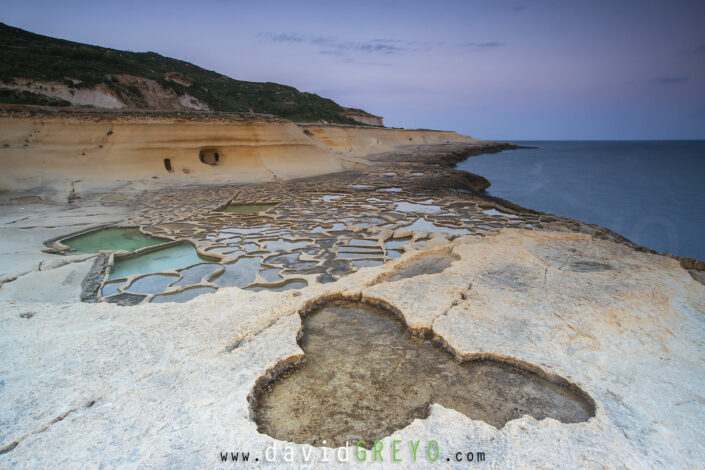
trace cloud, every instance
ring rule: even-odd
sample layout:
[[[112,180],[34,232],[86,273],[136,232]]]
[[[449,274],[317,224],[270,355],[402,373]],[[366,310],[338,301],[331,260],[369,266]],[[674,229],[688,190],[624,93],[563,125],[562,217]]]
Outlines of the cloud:
[[[347,52],[356,52],[387,55],[404,53],[410,51],[412,43],[401,40],[393,39],[375,39],[364,41],[344,41],[334,37],[307,36],[296,33],[284,33],[262,32],[256,35],[261,39],[279,43],[285,42],[290,43],[302,43],[314,45],[320,48],[319,53],[334,55],[343,55]]]
[[[303,36],[295,33],[277,33],[279,34],[271,33],[259,33],[258,37],[269,40],[273,42],[302,42],[305,40]]]
[[[460,43],[461,47],[469,48],[486,49],[504,47],[505,43],[500,42],[496,41],[488,41],[484,42],[466,42]]]
[[[666,85],[670,85],[682,83],[688,81],[687,77],[683,76],[667,76],[663,77],[656,77],[653,81],[659,84]]]
[[[381,63],[373,61],[367,61],[363,58],[375,56],[381,57],[423,52],[443,47],[458,47],[462,49],[494,49],[506,46],[503,42],[495,41],[470,41],[458,43],[451,43],[443,41],[429,41],[409,40],[390,38],[377,38],[366,40],[343,40],[338,38],[303,34],[292,32],[261,32],[256,35],[261,40],[276,43],[287,43],[313,47],[318,54],[337,57],[346,62],[355,62],[380,65],[389,66],[387,62]]]

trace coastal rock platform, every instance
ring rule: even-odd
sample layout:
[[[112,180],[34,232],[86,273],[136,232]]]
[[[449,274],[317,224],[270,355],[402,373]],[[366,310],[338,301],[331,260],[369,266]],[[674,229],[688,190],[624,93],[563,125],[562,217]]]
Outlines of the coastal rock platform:
[[[533,211],[481,194],[487,182],[449,166],[471,154],[513,148],[510,144],[468,141],[426,143],[348,157],[344,172],[298,179],[229,184],[123,189],[85,193],[71,203],[44,202],[38,192],[3,193],[0,298],[0,468],[85,467],[155,468],[334,467],[357,465],[403,468],[468,468],[480,455],[491,468],[697,468],[705,456],[699,424],[704,420],[705,288],[676,259],[648,251],[603,228]],[[521,414],[499,428],[437,403],[429,403],[424,415],[381,439],[381,463],[367,447],[364,464],[353,447],[299,444],[259,432],[253,404],[259,389],[305,359],[301,344],[302,316],[335,301],[361,302],[381,308],[399,318],[408,332],[449,352],[457,362],[490,359],[583,392],[595,411],[586,421],[567,422]],[[117,293],[105,291],[112,271],[129,252],[78,253],[63,249],[62,240],[84,231],[107,226],[133,227],[171,243],[187,243],[215,265],[212,276],[193,276],[181,268],[148,273],[177,279],[185,285],[137,296],[133,286],[145,273],[121,278]],[[210,288],[210,292],[187,301],[158,303],[157,297],[184,292],[188,288]],[[254,269],[246,281],[227,270],[245,261]],[[236,205],[267,205],[261,212],[223,211]],[[305,285],[279,292],[277,286],[296,280]],[[249,462],[232,462],[235,453],[248,453]],[[411,441],[420,445],[415,462]],[[267,280],[273,269],[281,277]]]
[[[248,450],[261,460],[272,439],[256,430],[249,399],[259,379],[275,372],[278,365],[302,357],[296,339],[301,326],[300,313],[329,298],[362,299],[392,308],[411,328],[430,331],[460,358],[495,357],[531,367],[548,376],[559,375],[584,390],[595,401],[596,416],[583,423],[566,424],[549,418],[539,421],[527,416],[508,422],[501,430],[434,403],[426,419],[418,419],[382,441],[390,449],[393,439],[437,441],[444,459],[454,451],[484,451],[487,460],[506,467],[646,468],[656,464],[672,468],[695,466],[702,457],[698,429],[702,418],[702,340],[704,331],[705,287],[693,280],[675,261],[581,234],[502,229],[499,234],[476,240],[455,240],[448,245],[460,259],[441,272],[388,282],[374,283],[385,272],[399,270],[414,257],[410,254],[379,267],[363,269],[333,284],[315,285],[294,293],[250,292],[231,287],[184,303],[123,307],[107,304],[2,304],[3,341],[2,466],[36,468],[50,463],[76,468],[88,461],[112,462],[123,466],[190,467],[219,465],[220,451]],[[276,441],[280,456],[291,445],[297,463],[304,464],[305,446]],[[324,447],[315,447],[312,458],[320,468],[338,464],[324,461]],[[609,269],[585,271],[568,267],[583,263],[609,264]],[[410,453],[402,454],[411,468]]]

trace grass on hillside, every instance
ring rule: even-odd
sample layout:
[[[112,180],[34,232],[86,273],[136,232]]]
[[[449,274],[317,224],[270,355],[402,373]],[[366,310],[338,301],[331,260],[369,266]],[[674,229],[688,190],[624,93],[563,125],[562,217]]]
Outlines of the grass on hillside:
[[[336,123],[360,124],[340,114],[345,110],[334,101],[309,93],[301,92],[292,87],[269,82],[251,82],[236,80],[187,62],[162,56],[153,52],[136,53],[83,44],[39,35],[0,23],[0,82],[10,82],[18,78],[34,81],[49,81],[62,82],[71,87],[91,87],[103,83],[118,95],[138,104],[144,103],[139,88],[118,82],[112,75],[127,74],[152,79],[166,89],[170,89],[180,95],[187,93],[208,104],[213,110],[223,112],[252,112],[270,114],[297,121],[313,122],[323,120]],[[24,94],[2,93],[0,97],[0,102],[37,104],[37,97]],[[182,74],[193,82],[189,87],[164,78],[167,72]]]

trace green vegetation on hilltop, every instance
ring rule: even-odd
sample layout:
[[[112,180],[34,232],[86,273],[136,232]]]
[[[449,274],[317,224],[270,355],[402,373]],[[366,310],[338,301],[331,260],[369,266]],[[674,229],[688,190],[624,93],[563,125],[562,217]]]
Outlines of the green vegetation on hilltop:
[[[301,92],[292,87],[269,82],[251,82],[236,80],[187,62],[162,56],[153,52],[137,53],[106,48],[57,39],[36,34],[0,23],[0,82],[11,83],[19,79],[35,82],[56,82],[63,83],[72,88],[91,87],[102,84],[109,88],[116,96],[140,109],[148,109],[140,88],[117,79],[115,75],[130,75],[153,80],[166,90],[171,90],[178,95],[188,94],[207,104],[216,112],[252,112],[270,114],[297,121],[324,121],[337,123],[360,124],[343,116],[344,108],[333,101],[314,94]],[[11,92],[5,89],[0,95],[0,103],[39,104],[55,106],[67,103],[27,92]]]
[[[0,103],[13,104],[25,104],[47,106],[70,106],[70,102],[63,100],[39,95],[31,92],[14,90],[0,89]]]

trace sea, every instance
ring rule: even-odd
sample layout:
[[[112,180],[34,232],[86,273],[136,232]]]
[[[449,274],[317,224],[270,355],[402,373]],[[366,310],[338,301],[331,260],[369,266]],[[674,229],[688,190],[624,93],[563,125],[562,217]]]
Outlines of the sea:
[[[662,253],[669,253],[705,260],[705,141],[514,141],[521,146],[530,147],[471,157],[457,164],[456,168],[484,176],[492,183],[487,193],[527,208],[575,219],[609,228],[636,243]]]

